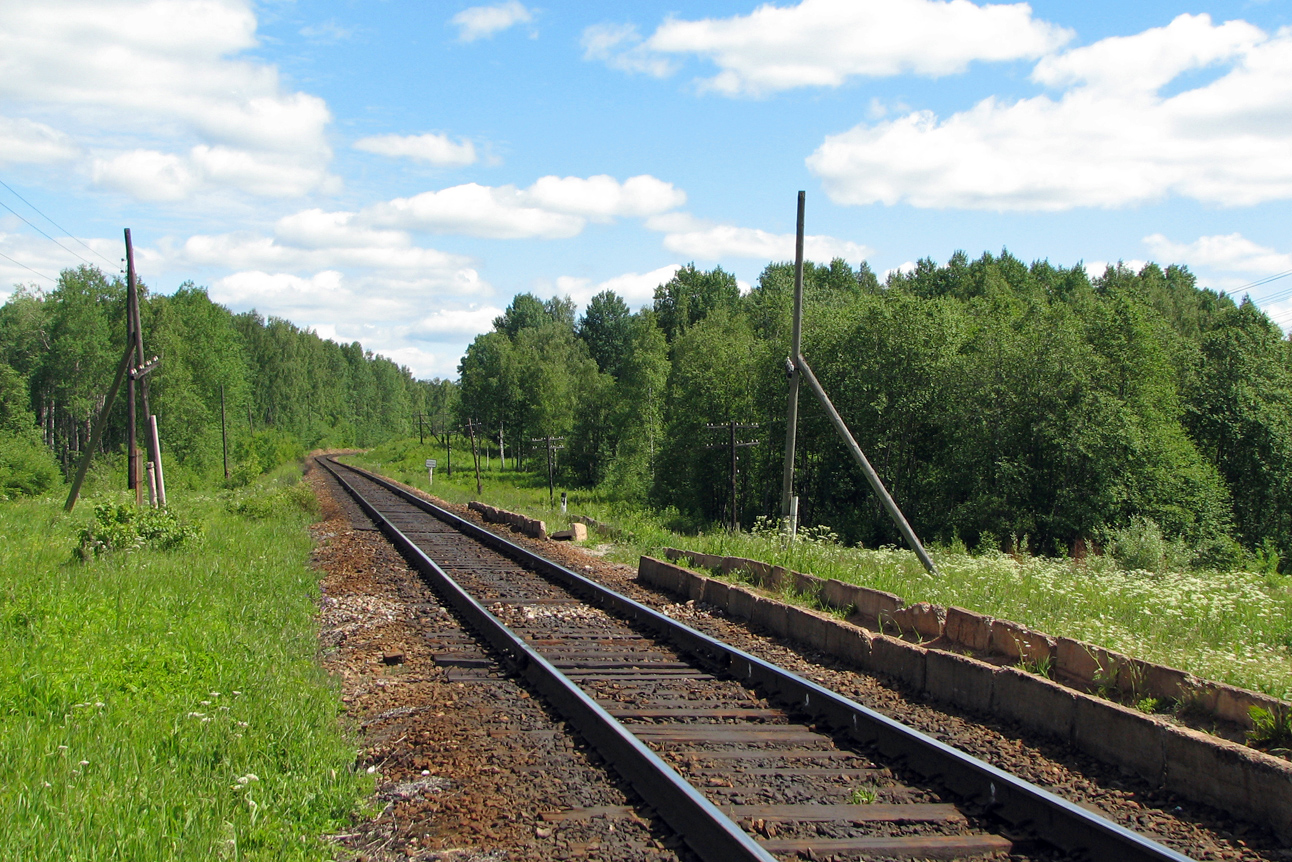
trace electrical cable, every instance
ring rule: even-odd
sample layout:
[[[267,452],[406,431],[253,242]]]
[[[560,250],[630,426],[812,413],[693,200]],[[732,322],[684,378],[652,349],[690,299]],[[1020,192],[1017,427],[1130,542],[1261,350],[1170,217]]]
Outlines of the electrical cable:
[[[68,248],[64,246],[48,234],[18,213],[2,201],[0,201],[0,207],[3,207],[35,230],[63,250],[89,265],[94,265],[92,262]]]
[[[31,272],[56,284],[57,284],[57,280],[37,271],[26,265],[0,252],[0,256],[21,267]]]
[[[18,193],[1,179],[0,186],[2,186],[46,220],[69,237],[103,260],[116,269],[120,269],[120,261],[112,261],[69,232],[64,228],[45,214],[38,208]]]

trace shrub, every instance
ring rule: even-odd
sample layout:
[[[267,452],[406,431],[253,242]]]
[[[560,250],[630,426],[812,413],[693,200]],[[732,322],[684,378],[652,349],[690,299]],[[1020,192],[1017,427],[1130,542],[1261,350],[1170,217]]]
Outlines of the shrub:
[[[1141,570],[1158,573],[1166,571],[1185,569],[1193,556],[1182,539],[1169,540],[1164,537],[1158,524],[1151,518],[1135,516],[1128,526],[1111,531],[1109,544],[1113,557],[1127,570]]]
[[[260,520],[285,509],[297,509],[311,515],[318,515],[320,510],[317,498],[307,483],[297,482],[286,487],[273,490],[265,490],[237,500],[231,500],[228,505],[228,511],[255,520]]]
[[[31,434],[14,434],[0,430],[0,500],[37,495],[54,486],[59,481],[59,473],[53,454]]]
[[[197,527],[182,524],[173,513],[165,509],[140,509],[132,505],[97,504],[92,522],[81,530],[75,552],[83,560],[118,551],[126,551],[146,547],[158,550],[172,550],[200,537],[201,531]]]

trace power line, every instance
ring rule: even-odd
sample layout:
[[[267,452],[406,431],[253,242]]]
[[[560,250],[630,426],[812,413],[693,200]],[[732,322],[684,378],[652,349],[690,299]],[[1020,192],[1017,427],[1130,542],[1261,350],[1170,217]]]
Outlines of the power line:
[[[0,256],[25,269],[56,284],[57,284],[57,280],[45,275],[18,261],[0,252]]]
[[[87,264],[93,265],[91,261],[64,246],[40,228],[33,224],[2,201],[0,201],[0,205],[16,216],[43,236],[48,239],[61,249],[76,257]]]
[[[120,269],[120,261],[113,261],[107,258],[80,239],[76,237],[52,219],[45,214],[37,207],[22,196],[6,183],[0,179],[0,186],[2,186],[13,194],[52,225],[69,237],[103,260],[116,269]],[[6,206],[12,212],[20,218],[23,217]],[[65,249],[74,254],[70,249]],[[83,257],[79,259],[85,260]],[[32,225],[33,229],[36,226]]]

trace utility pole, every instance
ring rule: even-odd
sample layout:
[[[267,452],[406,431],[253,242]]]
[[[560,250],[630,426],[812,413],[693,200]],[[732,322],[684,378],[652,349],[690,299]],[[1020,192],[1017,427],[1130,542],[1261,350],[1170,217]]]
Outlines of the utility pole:
[[[531,442],[540,442],[545,443],[547,454],[547,469],[549,481],[549,507],[554,506],[554,453],[565,448],[565,445],[555,445],[559,441],[563,441],[565,437],[554,437],[550,435],[549,436],[537,438],[531,438]]]
[[[804,380],[819,401],[839,436],[862,471],[869,484],[896,527],[927,571],[934,576],[940,575],[932,559],[860,447],[815,375],[801,351],[802,301],[802,262],[804,207],[804,192],[800,191],[798,199],[798,213],[794,314],[792,328],[791,356],[786,359],[787,372],[791,382],[787,434],[786,457],[782,501],[782,512],[791,522],[796,519],[797,507],[792,492],[794,444],[797,416],[797,398],[800,377]]]
[[[424,445],[424,434],[423,415],[420,411],[417,413],[417,417],[419,432],[419,445]]]
[[[709,430],[716,430],[727,429],[729,433],[729,442],[719,444],[707,444],[704,448],[709,450],[730,447],[730,482],[732,515],[731,528],[733,533],[739,532],[738,500],[737,495],[738,460],[737,449],[758,445],[761,440],[737,441],[737,430],[753,430],[758,428],[759,424],[738,424],[734,420],[724,424],[706,424],[705,428]]]
[[[800,380],[792,360],[788,363],[789,387],[785,458],[781,507],[781,515],[784,520],[787,534],[793,538],[797,527],[797,509],[793,494],[797,420]],[[799,191],[797,205],[796,249],[791,352],[791,358],[801,355],[801,333],[803,292],[805,191]]]
[[[480,458],[475,430],[482,426],[473,420],[468,420],[465,427],[469,431],[472,445],[472,449],[477,485],[477,495],[482,494],[482,487],[480,471]]]

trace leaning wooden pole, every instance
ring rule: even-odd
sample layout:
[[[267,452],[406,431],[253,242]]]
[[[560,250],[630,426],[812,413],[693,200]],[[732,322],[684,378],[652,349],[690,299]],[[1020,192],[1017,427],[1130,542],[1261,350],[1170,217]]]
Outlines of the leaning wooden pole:
[[[65,504],[65,511],[71,512],[77,501],[91,459],[98,446],[109,415],[129,365],[134,345],[129,345],[117,367],[113,382],[109,390],[102,408],[93,426],[90,438],[77,469],[69,495]]]
[[[781,505],[781,517],[785,519],[788,532],[793,535],[796,527],[791,516],[793,507],[793,487],[800,380],[792,365],[789,370],[790,379],[789,386],[785,456]],[[799,191],[797,208],[796,249],[791,350],[791,358],[801,354],[801,338],[803,294],[805,191]]]

